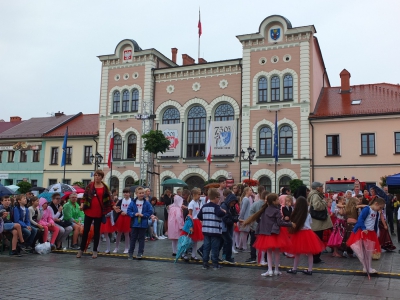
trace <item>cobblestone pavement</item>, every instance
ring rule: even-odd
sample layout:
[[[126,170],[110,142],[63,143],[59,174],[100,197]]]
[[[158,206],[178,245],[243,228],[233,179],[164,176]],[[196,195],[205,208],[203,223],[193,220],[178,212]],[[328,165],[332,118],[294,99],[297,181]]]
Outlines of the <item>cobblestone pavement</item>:
[[[4,254],[0,256],[0,276],[7,281],[1,292],[1,299],[112,299],[246,299],[340,299],[347,297],[354,299],[400,299],[400,279],[393,278],[373,277],[369,281],[366,276],[355,275],[329,274],[314,272],[311,277],[302,274],[292,275],[282,271],[283,275],[266,278],[259,276],[266,269],[261,267],[247,268],[226,266],[220,270],[202,270],[200,264],[184,263],[173,264],[171,260],[170,240],[162,240],[152,242],[146,242],[144,257],[155,256],[163,258],[164,260],[139,260],[128,261],[125,255],[113,256],[100,256],[95,260],[86,255],[79,259],[73,256],[74,252],[63,252],[66,254],[29,255],[19,258],[10,257]],[[380,261],[374,261],[374,267],[381,271],[386,270],[400,274],[399,261],[400,255],[396,253],[384,253]],[[325,253],[322,257],[325,261],[324,268],[360,269],[360,265],[357,259],[336,259]],[[250,254],[241,252],[234,258],[242,263]],[[293,261],[282,256],[281,266],[290,266]],[[99,251],[104,250],[105,243],[101,243]],[[306,266],[304,258],[300,265]],[[122,253],[124,244],[120,245]]]

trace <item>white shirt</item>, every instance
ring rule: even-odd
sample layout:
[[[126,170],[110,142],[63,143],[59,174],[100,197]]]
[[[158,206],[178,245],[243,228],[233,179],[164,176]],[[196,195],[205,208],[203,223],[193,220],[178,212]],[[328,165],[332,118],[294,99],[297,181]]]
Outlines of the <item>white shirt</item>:
[[[374,230],[376,219],[378,215],[378,212],[375,211],[370,208],[370,210],[369,214],[365,220],[364,223],[367,230],[372,231]]]
[[[131,198],[127,199],[124,198],[121,203],[121,211],[125,212],[126,214],[127,212],[127,210],[131,202]]]
[[[192,215],[193,219],[197,219],[197,216],[200,210],[202,205],[201,205],[200,201],[197,201],[193,200],[189,203],[188,207],[189,211],[191,208],[192,212]]]
[[[142,211],[144,200],[141,200],[137,199],[136,201],[136,205],[138,209],[138,211],[141,215]]]
[[[310,214],[308,214],[304,224],[301,230],[311,230],[311,227],[312,219]]]

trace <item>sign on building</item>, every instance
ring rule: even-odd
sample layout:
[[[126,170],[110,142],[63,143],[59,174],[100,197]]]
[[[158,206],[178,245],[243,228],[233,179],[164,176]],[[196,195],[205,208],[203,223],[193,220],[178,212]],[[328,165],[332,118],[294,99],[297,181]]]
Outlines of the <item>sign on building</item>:
[[[0,179],[9,179],[9,174],[7,173],[0,173]]]
[[[231,121],[214,121],[209,124],[212,128],[212,148],[211,152],[213,156],[216,155],[234,155],[236,150],[235,147],[235,120]]]
[[[179,123],[175,124],[160,124],[159,126],[159,130],[161,130],[166,138],[170,141],[170,145],[168,150],[164,153],[160,155],[162,156],[167,157],[169,156],[178,157],[181,155],[181,126],[183,126]]]

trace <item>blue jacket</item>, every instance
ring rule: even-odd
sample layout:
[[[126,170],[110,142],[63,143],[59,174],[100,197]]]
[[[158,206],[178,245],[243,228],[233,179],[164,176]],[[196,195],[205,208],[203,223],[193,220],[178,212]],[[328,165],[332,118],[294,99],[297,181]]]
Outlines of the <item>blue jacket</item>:
[[[138,213],[138,209],[136,204],[137,198],[135,198],[130,204],[128,208],[127,213],[131,218],[131,227],[134,228],[148,228],[148,220],[152,213],[152,207],[150,203],[144,199],[143,200],[143,204],[142,213],[143,217],[140,217],[140,223],[139,221],[139,217],[135,216],[136,213]]]
[[[370,212],[370,208],[371,207],[367,206],[363,208],[359,216],[356,224],[354,227],[353,232],[355,233],[359,230],[365,230],[366,228],[365,224],[365,220],[368,216]],[[378,225],[380,217],[380,216],[379,212],[375,212],[377,213],[377,215],[374,226],[374,231],[377,232],[378,232]]]
[[[25,211],[25,218],[23,218],[23,212],[21,207],[19,206],[15,206],[14,209],[14,213],[13,217],[14,219],[14,223],[18,223],[20,224],[22,228],[27,228],[25,227],[31,226],[29,215],[29,211],[28,208],[24,207]]]

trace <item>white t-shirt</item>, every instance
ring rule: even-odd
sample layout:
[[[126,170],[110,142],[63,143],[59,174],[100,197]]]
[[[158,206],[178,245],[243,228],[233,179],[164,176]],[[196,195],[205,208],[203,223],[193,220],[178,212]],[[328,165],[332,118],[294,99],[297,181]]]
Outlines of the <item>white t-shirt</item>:
[[[312,219],[310,214],[308,214],[304,224],[301,230],[311,230],[311,227]]]
[[[198,201],[192,200],[189,204],[188,209],[190,210],[191,208],[192,212],[192,215],[193,219],[197,219],[197,216],[201,208],[201,204],[200,201]]]
[[[141,213],[142,213],[142,211],[144,200],[138,200],[140,199],[136,200],[136,205],[138,209],[138,212]]]
[[[127,199],[124,198],[121,203],[121,211],[125,212],[126,214],[127,212],[127,210],[131,202],[131,198]]]

